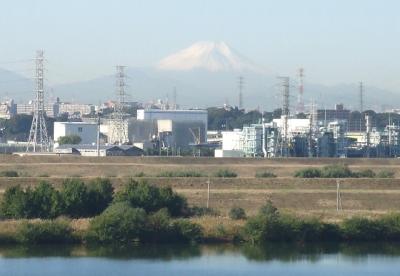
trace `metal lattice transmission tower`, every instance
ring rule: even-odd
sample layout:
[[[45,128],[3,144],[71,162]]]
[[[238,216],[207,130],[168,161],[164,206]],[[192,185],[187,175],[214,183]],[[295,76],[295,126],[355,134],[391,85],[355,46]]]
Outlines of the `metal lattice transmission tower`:
[[[128,142],[127,125],[125,121],[125,110],[126,98],[127,94],[126,93],[126,81],[125,66],[118,65],[116,68],[116,88],[117,100],[115,104],[114,114],[113,119],[114,124],[113,131],[113,138],[115,142],[119,144],[123,144]]]
[[[244,78],[243,76],[239,76],[238,80],[239,96],[238,100],[239,100],[238,106],[240,110],[244,108],[243,103],[243,94],[244,82]]]
[[[36,54],[35,62],[36,66],[35,75],[35,93],[36,95],[34,103],[33,118],[31,127],[28,139],[27,151],[40,152],[50,151],[50,142],[48,136],[45,118],[44,93],[44,54],[43,50],[38,50]]]
[[[304,69],[302,68],[300,68],[298,73],[298,77],[299,85],[298,90],[297,109],[297,113],[304,113]]]
[[[281,82],[282,105],[282,118],[281,116],[282,122],[282,134],[281,152],[281,156],[286,157],[288,157],[289,153],[288,148],[288,121],[290,114],[290,78],[288,77],[278,77],[278,78]]]

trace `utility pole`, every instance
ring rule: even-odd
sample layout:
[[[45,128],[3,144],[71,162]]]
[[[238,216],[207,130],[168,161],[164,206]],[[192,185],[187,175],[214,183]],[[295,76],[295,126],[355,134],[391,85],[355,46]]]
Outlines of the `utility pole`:
[[[207,200],[206,207],[209,208],[210,194],[210,182],[211,184],[210,179],[209,177],[206,183],[207,183]]]
[[[97,156],[100,157],[100,127],[101,123],[100,112],[99,110],[97,113],[98,116],[97,121],[97,138],[96,142],[97,150]]]
[[[242,110],[244,108],[243,103],[243,94],[244,82],[244,78],[243,76],[239,76],[238,80],[239,96],[239,107],[238,105],[239,110]]]
[[[33,117],[26,151],[41,152],[50,151],[50,142],[48,136],[46,123],[45,118],[44,93],[44,54],[43,50],[38,50],[36,54],[35,65],[36,63],[35,78],[35,95],[36,93],[34,104]]]
[[[337,189],[337,212],[341,211],[343,210],[342,205],[341,195],[340,190],[340,180],[338,179],[336,179]]]

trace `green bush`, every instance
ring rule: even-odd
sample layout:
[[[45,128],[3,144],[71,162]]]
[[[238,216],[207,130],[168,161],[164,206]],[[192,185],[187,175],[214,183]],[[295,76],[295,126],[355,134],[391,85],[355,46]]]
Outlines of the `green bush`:
[[[89,203],[88,192],[86,187],[83,181],[76,179],[68,179],[63,182],[63,185],[60,193],[63,204],[63,214],[67,215],[74,218],[86,217],[89,213],[88,207]]]
[[[276,207],[275,208],[269,200],[260,210],[257,216],[248,219],[242,231],[242,235],[245,240],[255,243],[261,243],[269,241],[301,242],[316,241],[333,241],[340,240],[341,236],[339,227],[333,224],[323,223],[315,219],[311,220],[306,220],[286,215],[280,215]]]
[[[229,213],[229,217],[234,220],[239,220],[246,219],[246,214],[244,209],[240,207],[232,207]]]
[[[9,171],[1,171],[0,173],[0,177],[18,177],[19,175],[17,171],[7,170]]]
[[[376,176],[378,178],[394,178],[395,174],[393,171],[384,170],[379,172],[378,172]]]
[[[202,227],[199,225],[191,222],[185,219],[179,219],[174,221],[173,221],[172,225],[174,236],[173,241],[186,242],[193,242],[201,240],[202,236]]]
[[[358,178],[375,178],[376,176],[375,172],[374,171],[370,169],[367,169],[359,172],[355,172],[353,173],[353,177]]]
[[[228,178],[233,178],[237,177],[237,173],[233,171],[226,169],[221,169],[217,171],[214,175],[215,177]]]
[[[353,175],[352,171],[348,168],[348,166],[341,164],[336,164],[334,165],[329,165],[324,167],[322,171],[322,177],[327,178],[349,178],[353,176]]]
[[[215,216],[219,215],[219,212],[216,210],[212,208],[202,207],[194,206],[190,208],[189,213],[190,216],[200,217],[203,216]]]
[[[373,220],[365,218],[355,217],[348,219],[344,220],[341,226],[342,227],[343,237],[344,239],[352,241],[376,241],[386,239],[385,234],[387,230],[384,224],[381,220]]]
[[[63,209],[63,203],[59,192],[55,190],[53,186],[46,182],[42,181],[31,193],[31,206],[29,207],[31,212],[29,217],[34,218],[41,218],[43,219],[54,218],[60,215]]]
[[[18,241],[22,243],[31,244],[51,244],[72,242],[73,240],[72,231],[67,222],[63,221],[43,221],[34,223],[26,222],[22,223],[17,229],[16,236]]]
[[[120,202],[111,205],[100,215],[91,220],[87,237],[88,241],[103,243],[112,243],[129,244],[142,239],[145,236],[147,216],[145,210],[138,208],[134,208],[127,202]]]
[[[193,171],[165,171],[160,173],[156,176],[161,177],[202,177],[205,175],[199,172]]]
[[[318,178],[322,177],[322,173],[321,170],[314,168],[305,168],[307,169],[302,169],[296,172],[294,176],[298,178]]]
[[[6,218],[16,218],[14,219],[29,218],[30,216],[31,209],[32,205],[31,192],[28,188],[27,192],[23,190],[20,186],[13,186],[8,188],[7,188],[3,196],[0,206],[2,216]]]
[[[113,200],[113,194],[114,190],[112,185],[109,179],[96,178],[97,179],[90,181],[87,187],[87,196],[88,200],[87,205],[87,216],[95,216],[99,214],[105,210]]]
[[[274,178],[278,177],[273,173],[268,171],[264,171],[262,172],[256,172],[256,175],[254,175],[258,178]]]
[[[81,137],[77,135],[69,135],[65,136],[59,137],[58,141],[57,141],[59,145],[69,144],[73,145],[78,144],[82,141]]]
[[[130,180],[116,195],[114,199],[115,202],[122,202],[126,201],[130,203],[132,207],[139,208],[143,208],[147,212],[154,212],[159,210],[163,208],[167,208],[169,212],[172,216],[179,216],[186,215],[188,211],[186,199],[173,192],[173,190],[169,187],[164,187],[160,188],[150,185],[145,182],[138,182],[134,180]]]
[[[136,177],[144,177],[147,175],[143,172],[139,172],[134,175]]]

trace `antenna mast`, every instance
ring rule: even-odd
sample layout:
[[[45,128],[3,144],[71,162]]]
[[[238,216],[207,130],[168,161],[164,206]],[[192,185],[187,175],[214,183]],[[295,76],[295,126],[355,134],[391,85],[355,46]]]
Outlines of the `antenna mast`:
[[[33,117],[29,137],[28,139],[27,152],[31,150],[34,152],[44,152],[50,150],[50,142],[48,137],[46,123],[45,118],[44,95],[44,54],[43,50],[38,50],[36,54],[35,63],[36,63],[35,78],[36,87],[35,90],[36,97],[34,102]]]

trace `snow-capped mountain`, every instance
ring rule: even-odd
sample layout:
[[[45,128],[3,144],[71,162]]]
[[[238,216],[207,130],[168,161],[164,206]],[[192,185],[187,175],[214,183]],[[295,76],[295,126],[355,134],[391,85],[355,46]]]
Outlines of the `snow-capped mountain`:
[[[131,96],[129,100],[144,102],[157,99],[165,99],[172,96],[172,91],[176,89],[178,97],[178,104],[184,107],[196,107],[219,106],[226,102],[232,105],[238,105],[238,77],[243,75],[244,79],[243,99],[245,108],[254,108],[259,107],[265,110],[273,110],[281,105],[280,93],[276,77],[263,68],[256,65],[223,42],[198,42],[189,47],[160,60],[156,66],[143,68],[131,67],[127,69],[128,81],[128,92]],[[54,95],[65,101],[71,101],[93,103],[115,98],[115,79],[113,75],[99,77],[91,80],[64,84],[53,86]],[[326,86],[306,82],[304,97],[306,102],[312,99],[316,99],[319,106],[332,107],[336,103],[343,103],[347,106],[357,108],[358,98],[358,84]],[[33,84],[31,80],[0,68],[0,97],[8,96],[21,101],[33,98]],[[395,107],[400,104],[397,94],[392,92],[372,87],[365,87],[366,106],[376,108],[383,104],[388,104]],[[291,95],[296,96],[296,82],[292,81]],[[296,106],[293,100],[292,107]]]
[[[168,56],[160,61],[157,66],[158,69],[163,70],[186,71],[196,69],[202,69],[213,72],[229,71],[242,72],[250,71],[251,72],[262,72],[262,69],[246,58],[242,56],[231,48],[224,42],[214,42],[204,41],[202,42],[198,42],[183,50]]]

